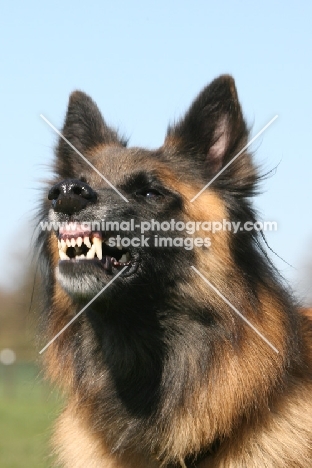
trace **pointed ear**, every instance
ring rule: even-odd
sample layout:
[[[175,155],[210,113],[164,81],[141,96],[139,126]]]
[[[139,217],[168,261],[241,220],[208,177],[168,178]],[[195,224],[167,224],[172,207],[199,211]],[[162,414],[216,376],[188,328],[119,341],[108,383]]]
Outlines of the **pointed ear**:
[[[116,132],[107,126],[97,106],[89,96],[80,91],[75,91],[70,95],[68,107],[64,125],[61,134],[83,155],[91,149],[101,144],[117,144],[124,145],[119,139]],[[57,165],[58,173],[65,177],[73,176],[73,170],[77,165],[79,157],[73,148],[60,137],[56,151],[58,160]]]
[[[173,127],[169,128],[164,147],[173,147],[180,157],[195,161],[200,164],[205,177],[212,177],[220,171],[247,143],[248,132],[241,109],[234,81],[231,76],[225,75],[216,79],[199,94],[182,120]],[[250,179],[249,183],[254,182],[255,174],[249,154],[241,154],[225,173],[238,176],[241,169]]]

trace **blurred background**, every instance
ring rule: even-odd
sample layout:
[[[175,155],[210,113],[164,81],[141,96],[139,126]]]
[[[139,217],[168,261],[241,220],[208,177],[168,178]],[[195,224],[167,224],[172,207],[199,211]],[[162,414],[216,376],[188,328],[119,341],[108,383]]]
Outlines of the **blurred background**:
[[[62,406],[61,397],[42,379],[38,352],[45,343],[37,334],[38,290],[31,244],[35,226],[34,217],[41,198],[47,194],[43,181],[49,177],[56,135],[40,117],[41,113],[60,129],[62,125],[70,92],[78,88],[90,94],[97,103],[107,121],[128,137],[131,146],[157,147],[161,145],[168,125],[180,117],[203,86],[222,73],[231,73],[235,78],[242,106],[253,137],[275,114],[280,116],[252,146],[262,173],[273,171],[263,185],[263,194],[256,200],[260,220],[277,221],[279,230],[267,234],[270,255],[302,303],[312,305],[311,284],[312,258],[311,178],[312,160],[310,145],[312,100],[311,37],[312,3],[292,1],[233,2],[222,0],[215,2],[205,0],[189,1],[95,1],[81,4],[71,1],[42,2],[30,0],[26,2],[2,2],[0,9],[1,66],[0,151],[2,166],[0,247],[1,251],[0,290],[0,466],[4,468],[50,467],[51,463],[48,444],[52,423]]]

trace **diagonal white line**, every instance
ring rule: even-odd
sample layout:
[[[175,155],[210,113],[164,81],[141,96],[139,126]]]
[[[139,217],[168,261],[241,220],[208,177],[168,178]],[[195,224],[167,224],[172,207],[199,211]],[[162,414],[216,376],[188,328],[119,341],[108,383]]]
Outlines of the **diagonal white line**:
[[[87,305],[76,314],[74,318],[69,321],[54,337],[44,348],[43,347],[39,353],[39,354],[43,353],[66,329],[87,309],[91,303],[95,301],[115,280],[119,277],[128,266],[125,266],[122,270],[118,272],[110,282],[106,284],[104,288],[98,293],[93,298]]]
[[[75,151],[88,165],[92,167],[95,172],[103,179],[104,179],[107,184],[114,190],[115,190],[124,201],[128,202],[128,199],[123,195],[121,193],[99,170],[93,165],[89,162],[87,158],[81,154],[69,140],[64,137],[61,132],[58,131],[48,119],[41,114],[40,115],[40,116],[57,134]]]
[[[248,325],[257,333],[260,338],[264,341],[278,354],[279,354],[279,352],[270,342],[265,336],[260,333],[258,329],[241,314],[228,300],[218,289],[214,286],[193,266],[190,267],[207,283],[205,284],[207,284],[215,291],[217,295],[219,295],[230,308]]]
[[[278,115],[274,115],[276,116],[270,120],[256,135],[256,136],[251,139],[231,160],[199,191],[190,201],[191,203],[195,201],[218,177],[224,171],[253,143],[278,117]]]

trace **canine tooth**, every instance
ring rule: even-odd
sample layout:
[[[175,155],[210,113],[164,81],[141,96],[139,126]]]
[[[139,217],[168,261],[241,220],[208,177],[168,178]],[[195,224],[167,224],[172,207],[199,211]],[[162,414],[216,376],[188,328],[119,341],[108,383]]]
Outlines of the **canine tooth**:
[[[71,247],[71,243],[70,238],[69,240],[67,237],[66,242],[67,247]]]
[[[83,254],[77,257],[75,258],[82,259],[86,259],[86,256]]]
[[[119,261],[119,262],[124,263],[126,263],[128,260],[127,254],[123,254]]]
[[[120,240],[118,239],[116,239],[116,245],[117,249],[122,250],[122,245],[121,247]]]
[[[100,259],[101,261],[102,257],[102,244],[101,239],[97,237],[93,237],[93,246],[91,247],[95,247],[95,252],[99,260]]]
[[[61,239],[61,250],[66,253],[67,247],[67,245],[64,239]]]
[[[59,256],[61,260],[69,260],[69,257],[61,250],[59,250]]]
[[[78,237],[76,242],[79,247],[81,247],[83,241],[82,237]]]
[[[60,251],[61,247],[61,242],[62,241],[58,240],[58,248]]]
[[[92,246],[88,252],[87,251],[86,258],[89,259],[93,259],[95,254],[96,248],[96,247],[97,246],[93,245]]]
[[[71,246],[74,247],[75,247],[76,243],[76,239],[75,238],[71,238]]]
[[[88,236],[85,236],[83,241],[85,245],[89,248],[91,248],[91,244]]]

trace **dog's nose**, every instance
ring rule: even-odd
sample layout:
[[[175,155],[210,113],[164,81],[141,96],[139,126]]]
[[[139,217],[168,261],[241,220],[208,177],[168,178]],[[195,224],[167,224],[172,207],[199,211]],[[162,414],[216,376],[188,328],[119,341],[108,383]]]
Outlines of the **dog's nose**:
[[[65,213],[71,215],[82,210],[84,208],[90,203],[94,203],[98,197],[96,193],[87,183],[74,179],[65,179],[51,188],[48,195],[48,199],[52,200],[52,204],[55,211]]]

